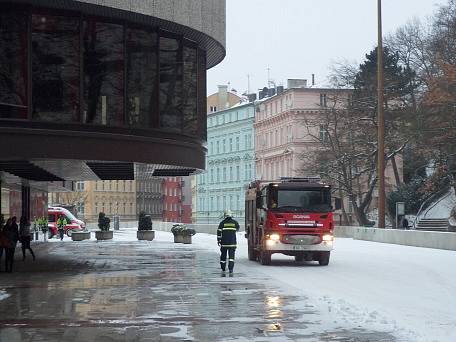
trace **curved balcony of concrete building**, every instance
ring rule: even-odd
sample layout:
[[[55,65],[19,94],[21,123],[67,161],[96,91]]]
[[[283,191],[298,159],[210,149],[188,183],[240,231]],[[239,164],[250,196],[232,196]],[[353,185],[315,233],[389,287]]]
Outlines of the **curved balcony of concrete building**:
[[[27,179],[40,168],[43,181],[51,177],[42,176],[47,172],[62,180],[131,178],[134,163],[149,164],[157,175],[178,175],[192,173],[204,168],[206,132],[206,70],[220,62],[225,57],[225,0],[26,0],[0,1],[0,170]],[[109,169],[118,171],[110,174]]]

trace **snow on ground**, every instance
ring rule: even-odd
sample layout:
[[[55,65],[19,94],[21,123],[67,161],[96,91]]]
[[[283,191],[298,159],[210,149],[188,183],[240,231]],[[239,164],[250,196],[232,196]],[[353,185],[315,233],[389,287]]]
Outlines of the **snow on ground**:
[[[242,232],[238,234],[235,273],[239,276],[259,275],[270,280],[279,293],[300,296],[305,301],[292,304],[298,306],[312,304],[315,310],[319,310],[321,325],[325,330],[333,328],[360,328],[391,332],[401,341],[417,342],[421,341],[452,342],[456,340],[456,252],[450,251],[394,245],[340,238],[336,240],[329,266],[321,267],[314,263],[296,264],[293,258],[277,254],[273,256],[272,266],[264,266],[248,260],[246,242]],[[178,245],[186,248],[203,249],[218,253],[219,249],[216,242],[216,236],[200,233],[193,236],[193,245]],[[136,229],[115,231],[114,241],[136,241]],[[173,241],[172,233],[156,231],[156,241]],[[155,242],[142,242],[146,246]],[[215,255],[214,263],[218,263]]]
[[[322,268],[314,263],[296,266],[293,258],[278,254],[273,255],[273,266],[264,266],[247,260],[247,246],[243,234],[239,234],[238,241],[240,245],[237,252],[237,267],[244,272],[259,272],[271,277],[282,284],[283,289],[315,299],[315,306],[327,306],[329,315],[323,319],[328,323],[333,319],[337,319],[336,325],[341,324],[345,327],[351,322],[353,326],[394,332],[406,341],[456,341],[456,252],[432,249],[386,244],[348,239],[337,239],[331,257],[330,265]],[[194,240],[198,246],[205,246],[217,252],[216,237],[197,233]]]

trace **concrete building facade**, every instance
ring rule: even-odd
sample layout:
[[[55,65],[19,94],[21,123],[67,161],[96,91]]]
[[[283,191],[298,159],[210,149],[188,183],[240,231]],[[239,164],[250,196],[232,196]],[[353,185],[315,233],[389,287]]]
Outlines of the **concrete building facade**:
[[[208,114],[208,144],[207,169],[205,173],[196,176],[197,182],[196,209],[196,223],[215,223],[219,221],[224,210],[229,209],[234,213],[235,218],[243,223],[244,217],[244,202],[246,186],[255,177],[254,142],[254,135],[253,126],[255,114],[254,103],[245,102],[236,105],[228,109]]]
[[[21,209],[16,206],[1,211],[31,217],[34,193],[71,189],[67,182],[84,181],[136,180],[135,164],[149,165],[156,177],[183,176],[197,173],[205,168],[206,116],[206,71],[223,60],[225,53],[225,0],[124,0],[0,0],[0,146],[0,180],[3,194],[20,186]]]
[[[191,195],[190,184],[190,177],[165,177],[163,185],[163,221],[168,222],[173,222],[192,223]]]

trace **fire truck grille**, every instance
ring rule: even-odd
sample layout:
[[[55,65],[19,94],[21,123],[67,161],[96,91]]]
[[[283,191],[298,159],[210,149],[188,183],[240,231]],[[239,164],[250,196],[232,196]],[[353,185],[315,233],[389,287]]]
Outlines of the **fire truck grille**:
[[[283,239],[283,243],[302,245],[310,245],[317,244],[321,243],[321,238],[317,235],[285,235]]]

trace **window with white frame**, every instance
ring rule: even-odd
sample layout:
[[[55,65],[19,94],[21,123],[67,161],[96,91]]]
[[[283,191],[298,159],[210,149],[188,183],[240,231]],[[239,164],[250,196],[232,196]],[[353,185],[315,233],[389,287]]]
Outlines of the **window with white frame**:
[[[319,137],[321,142],[328,142],[329,140],[329,133],[326,126],[324,125],[320,125]]]
[[[79,191],[83,191],[85,187],[85,182],[81,181],[77,181],[79,182],[76,182],[76,190]]]
[[[320,106],[325,107],[327,107],[327,94],[320,94]]]

